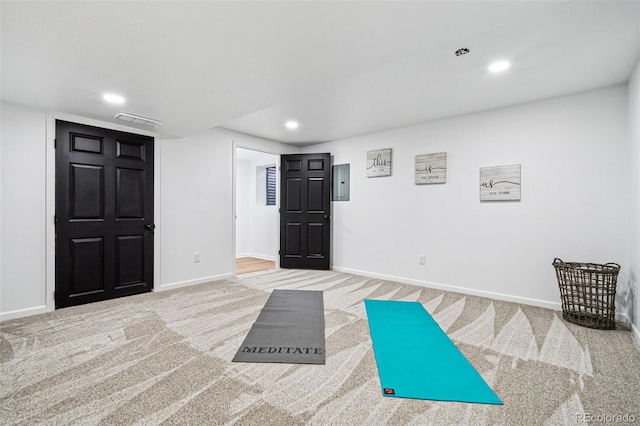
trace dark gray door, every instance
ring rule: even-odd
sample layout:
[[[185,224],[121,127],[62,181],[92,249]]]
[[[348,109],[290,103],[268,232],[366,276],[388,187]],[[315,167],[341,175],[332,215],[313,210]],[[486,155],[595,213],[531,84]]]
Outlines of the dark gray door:
[[[153,287],[153,158],[154,138],[57,120],[56,125],[56,268],[55,300],[56,308],[82,304],[151,291]]]
[[[330,266],[330,219],[331,159],[328,153],[320,154],[305,154],[285,155],[281,156],[281,168],[280,247],[280,267],[285,268],[316,269],[328,270]]]

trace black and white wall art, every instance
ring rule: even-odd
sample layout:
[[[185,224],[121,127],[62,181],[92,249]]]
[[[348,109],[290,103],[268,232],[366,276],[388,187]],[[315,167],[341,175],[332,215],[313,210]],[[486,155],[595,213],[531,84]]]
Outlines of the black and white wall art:
[[[480,168],[480,201],[517,201],[521,199],[521,164],[509,165]]]
[[[367,151],[367,177],[374,177],[391,176],[391,148],[371,151]]]
[[[415,185],[446,183],[446,155],[445,151],[440,153],[436,153],[420,155],[416,155],[415,160]]]

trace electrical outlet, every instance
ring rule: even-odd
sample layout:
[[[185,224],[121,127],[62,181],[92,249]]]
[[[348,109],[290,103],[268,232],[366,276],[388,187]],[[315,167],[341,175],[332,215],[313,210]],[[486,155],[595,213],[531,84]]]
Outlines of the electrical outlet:
[[[420,255],[419,258],[419,264],[421,265],[425,265],[426,263],[426,256],[424,255]]]
[[[200,261],[200,254],[199,252],[195,252],[194,255],[194,263],[199,263]]]

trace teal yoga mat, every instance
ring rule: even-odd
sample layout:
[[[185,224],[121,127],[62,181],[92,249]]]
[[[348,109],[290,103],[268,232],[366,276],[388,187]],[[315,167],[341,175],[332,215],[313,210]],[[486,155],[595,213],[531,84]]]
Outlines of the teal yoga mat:
[[[490,404],[502,404],[502,402],[419,302],[410,302],[366,299],[364,300],[383,396],[394,397]]]

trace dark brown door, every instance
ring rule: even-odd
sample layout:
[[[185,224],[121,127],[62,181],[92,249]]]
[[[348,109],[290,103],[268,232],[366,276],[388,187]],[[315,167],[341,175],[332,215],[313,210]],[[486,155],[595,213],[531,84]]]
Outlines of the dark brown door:
[[[280,247],[280,267],[285,268],[314,269],[328,270],[330,266],[330,219],[331,161],[330,154],[307,154],[285,155],[281,156],[281,188],[280,229],[281,234]]]
[[[150,137],[89,126],[57,120],[56,125],[56,278],[55,302],[57,308],[82,304],[151,291],[153,287],[153,157],[154,139]]]

